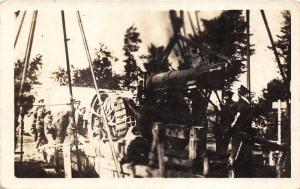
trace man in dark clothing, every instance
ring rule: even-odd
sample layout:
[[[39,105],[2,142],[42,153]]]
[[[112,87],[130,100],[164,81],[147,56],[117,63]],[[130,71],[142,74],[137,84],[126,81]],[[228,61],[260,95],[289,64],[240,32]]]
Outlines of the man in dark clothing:
[[[238,91],[239,99],[236,105],[237,111],[235,118],[231,125],[233,131],[231,144],[232,146],[232,151],[230,155],[229,162],[230,167],[233,168],[235,176],[240,177],[251,177],[253,169],[252,162],[252,152],[253,144],[247,140],[243,140],[239,132],[251,133],[251,121],[252,123],[251,105],[249,100],[247,97],[249,93],[248,89],[241,85]]]
[[[232,99],[232,97],[234,93],[230,91],[226,91],[223,93],[224,97],[224,103],[225,104],[221,105],[221,109],[219,114],[220,118],[220,122],[216,129],[215,130],[216,148],[216,152],[221,155],[226,155],[231,136],[231,134],[229,131],[231,124],[234,120],[236,113],[236,104]]]

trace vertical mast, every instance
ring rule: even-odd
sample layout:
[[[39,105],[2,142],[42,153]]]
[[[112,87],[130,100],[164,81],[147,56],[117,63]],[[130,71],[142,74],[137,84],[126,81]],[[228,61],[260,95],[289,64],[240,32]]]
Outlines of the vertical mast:
[[[246,27],[247,39],[247,87],[250,92],[251,90],[251,83],[250,72],[251,74],[250,65],[250,23],[249,25],[250,21],[250,11],[248,10],[246,10],[246,25],[247,29]]]
[[[61,11],[62,22],[63,30],[64,42],[66,58],[67,70],[68,77],[68,81],[70,97],[71,112],[72,120],[72,124],[74,125],[75,129],[74,136],[74,140],[76,151],[77,164],[79,175],[81,172],[81,165],[80,158],[78,152],[78,148],[77,131],[77,126],[75,120],[75,115],[74,102],[72,88],[70,70],[69,57],[67,41],[66,28],[65,24],[65,20],[64,11]]]

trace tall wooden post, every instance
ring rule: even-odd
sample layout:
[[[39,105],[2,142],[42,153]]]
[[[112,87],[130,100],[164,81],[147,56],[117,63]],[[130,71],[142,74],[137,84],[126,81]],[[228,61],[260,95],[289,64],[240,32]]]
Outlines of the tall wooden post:
[[[250,11],[248,10],[246,10],[246,23],[247,27],[246,29],[247,35],[247,87],[249,91],[251,91],[251,87],[250,74],[251,73],[250,70],[250,24],[249,26],[250,20]]]
[[[287,104],[286,102],[282,102],[280,99],[276,102],[274,102],[272,103],[272,107],[273,109],[277,109],[278,119],[277,118],[278,125],[277,123],[278,132],[278,136],[277,143],[280,145],[282,143],[281,138],[281,121],[282,109],[286,109],[287,108]]]
[[[64,11],[61,11],[62,20],[63,32],[65,49],[66,59],[67,69],[68,79],[70,98],[70,102],[72,114],[72,124],[73,124],[75,128],[74,137],[74,141],[76,150],[76,154],[78,171],[79,175],[81,172],[81,165],[80,158],[78,152],[78,148],[77,131],[77,126],[75,120],[75,112],[73,95],[72,88],[70,70],[69,58],[67,40],[66,31],[65,20]],[[71,148],[70,149],[71,151]]]
[[[20,148],[21,152],[20,153],[20,162],[24,161],[23,160],[23,136],[24,122],[23,103],[21,99],[23,96],[24,82],[25,84],[26,75],[29,64],[32,46],[34,37],[34,33],[36,24],[36,22],[38,11],[34,10],[30,28],[27,44],[26,49],[24,60],[24,66],[22,74],[21,82],[19,91],[18,93],[20,100],[17,102],[20,108],[18,113],[15,118],[16,119],[18,119],[20,115],[21,117],[21,129]],[[15,147],[16,149],[17,138],[15,138]],[[15,133],[16,135],[16,124],[14,129]]]

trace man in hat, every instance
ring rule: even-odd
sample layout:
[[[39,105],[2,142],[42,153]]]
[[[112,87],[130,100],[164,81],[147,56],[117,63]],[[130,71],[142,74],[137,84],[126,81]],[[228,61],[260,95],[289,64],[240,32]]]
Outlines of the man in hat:
[[[45,112],[44,123],[44,131],[47,142],[47,144],[43,145],[43,152],[44,158],[48,164],[51,160],[51,158],[54,158],[55,148],[55,140],[57,137],[57,130],[54,124],[53,123],[53,119],[52,114],[50,110],[49,110]]]
[[[228,132],[235,117],[236,111],[236,104],[233,100],[232,97],[234,93],[232,91],[228,90],[229,91],[224,91],[223,96],[224,102],[225,103],[221,104],[221,109],[219,113],[220,118],[220,122],[215,131],[216,147],[216,152],[221,155],[226,155],[228,146],[230,141],[230,136],[231,138],[230,132]]]
[[[231,140],[232,149],[229,160],[229,165],[232,170],[236,176],[241,177],[250,177],[251,175],[253,166],[251,166],[253,144],[246,140],[243,140],[239,132],[251,133],[251,124],[252,120],[251,111],[251,105],[248,97],[250,93],[247,88],[242,85],[238,90],[239,99],[236,104],[236,108],[237,112],[234,120],[231,125],[233,133],[232,134],[232,142]]]
[[[38,106],[37,107],[34,111],[34,115],[33,113],[34,119],[31,127],[31,131],[34,136],[36,143],[35,145],[36,149],[39,149],[40,145],[42,145],[46,140],[45,134],[44,131],[44,119],[46,110],[45,108],[44,99],[40,99],[38,102]]]

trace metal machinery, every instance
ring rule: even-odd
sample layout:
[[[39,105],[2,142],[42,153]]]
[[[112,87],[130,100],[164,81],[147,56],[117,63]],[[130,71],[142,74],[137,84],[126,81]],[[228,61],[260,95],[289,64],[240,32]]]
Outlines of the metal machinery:
[[[145,73],[144,84],[138,89],[138,96],[139,106],[137,106],[130,100],[119,95],[100,92],[101,104],[96,95],[91,104],[92,114],[91,125],[93,125],[95,116],[107,120],[107,127],[103,127],[103,136],[101,141],[107,144],[109,136],[113,143],[107,151],[102,149],[110,145],[103,145],[100,154],[103,158],[101,163],[100,169],[106,169],[112,172],[111,176],[117,174],[123,176],[129,175],[136,177],[201,177],[207,175],[209,167],[206,152],[207,128],[207,122],[206,109],[209,98],[202,93],[204,91],[221,89],[227,72],[231,72],[231,61],[224,57],[208,50],[203,51],[213,54],[220,58],[221,62],[208,65],[201,62],[196,66],[190,66],[186,69],[175,71],[164,72],[157,70],[151,73]],[[171,22],[173,27],[174,35],[171,39],[163,54],[158,60],[156,64],[158,65],[165,61],[172,49],[177,44],[181,49],[179,32],[182,25],[181,19],[177,17],[175,11],[170,11]],[[112,163],[107,163],[109,158]],[[100,172],[100,177],[104,176]],[[189,44],[193,46],[198,44]],[[101,105],[104,111],[101,111]],[[111,157],[115,154],[115,158]]]

